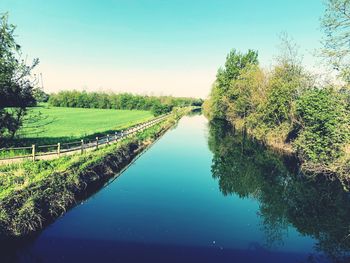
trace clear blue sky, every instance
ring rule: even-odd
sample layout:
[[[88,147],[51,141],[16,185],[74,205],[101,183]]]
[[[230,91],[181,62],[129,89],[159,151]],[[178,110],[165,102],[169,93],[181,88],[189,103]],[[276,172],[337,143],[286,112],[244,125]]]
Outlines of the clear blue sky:
[[[218,67],[223,64],[228,51],[233,48],[244,51],[250,48],[258,50],[261,63],[266,67],[273,63],[273,56],[277,53],[278,35],[282,32],[287,32],[300,45],[305,56],[305,64],[311,66],[314,60],[307,54],[320,46],[321,35],[319,19],[324,12],[323,0],[172,0],[100,0],[96,1],[76,0],[0,0],[0,12],[10,12],[10,22],[17,25],[18,42],[22,45],[23,51],[29,58],[38,57],[41,62],[35,72],[42,72],[44,77],[44,86],[47,91],[55,91],[61,89],[74,89],[126,91],[151,94],[170,94],[178,96],[197,96],[204,97],[208,94]]]

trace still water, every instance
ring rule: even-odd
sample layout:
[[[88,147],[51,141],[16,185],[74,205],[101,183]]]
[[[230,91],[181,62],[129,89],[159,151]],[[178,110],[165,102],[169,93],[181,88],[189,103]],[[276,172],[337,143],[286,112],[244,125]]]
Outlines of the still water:
[[[219,122],[210,124],[201,114],[182,118],[177,127],[169,131],[121,175],[96,194],[64,215],[22,248],[12,253],[9,259],[16,262],[269,262],[348,262],[344,259],[350,246],[349,228],[350,224],[350,203],[348,195],[338,182],[329,182],[320,179],[316,182],[305,179],[298,171],[293,161],[275,154],[252,141],[234,133],[232,128],[225,123]]]

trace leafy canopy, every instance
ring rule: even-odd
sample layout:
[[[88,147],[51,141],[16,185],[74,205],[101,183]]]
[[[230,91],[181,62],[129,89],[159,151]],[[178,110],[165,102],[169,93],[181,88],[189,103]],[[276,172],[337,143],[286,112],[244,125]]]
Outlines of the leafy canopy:
[[[26,107],[31,106],[35,104],[35,99],[33,94],[34,90],[33,84],[30,80],[30,72],[38,63],[38,59],[34,60],[32,64],[28,66],[21,58],[20,46],[16,43],[14,35],[15,26],[8,23],[8,15],[3,13],[0,17],[0,138],[8,135],[13,137],[21,125],[23,116],[25,115]]]
[[[212,89],[210,96],[210,105],[206,107],[208,110],[205,115],[211,116],[217,118],[225,118],[225,113],[228,107],[227,102],[227,93],[230,88],[231,82],[237,79],[240,75],[242,70],[250,65],[258,65],[258,54],[256,51],[250,50],[246,53],[237,52],[234,48],[227,56],[224,68],[220,68],[217,73],[217,77]]]

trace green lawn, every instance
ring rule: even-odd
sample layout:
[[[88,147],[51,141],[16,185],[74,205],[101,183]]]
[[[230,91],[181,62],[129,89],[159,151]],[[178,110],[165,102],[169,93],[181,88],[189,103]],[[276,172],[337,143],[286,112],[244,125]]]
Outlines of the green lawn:
[[[79,139],[85,137],[92,137],[99,134],[106,133],[119,129],[125,128],[139,122],[147,120],[153,117],[150,111],[127,110],[101,109],[63,108],[65,107],[50,107],[45,104],[42,105],[37,107],[31,108],[24,122],[23,127],[18,133],[19,137],[16,144],[20,144],[32,142],[40,144],[47,143],[54,143]]]

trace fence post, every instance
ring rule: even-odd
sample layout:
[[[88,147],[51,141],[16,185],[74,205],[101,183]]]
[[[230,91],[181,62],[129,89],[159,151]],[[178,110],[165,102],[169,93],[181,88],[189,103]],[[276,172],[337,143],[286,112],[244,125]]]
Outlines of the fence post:
[[[96,138],[96,149],[98,149],[99,142],[99,138],[97,136]]]
[[[84,150],[84,141],[85,140],[81,139],[81,154],[83,154]]]
[[[107,145],[111,144],[110,143],[110,138],[108,133],[107,135]]]
[[[61,144],[59,143],[57,143],[57,154],[59,158],[60,156]]]
[[[35,156],[36,152],[35,145],[34,143],[32,146],[32,161],[35,161]]]

